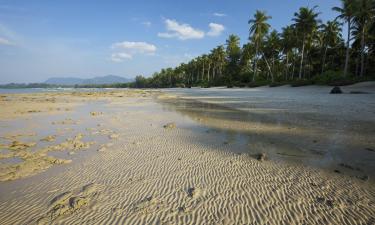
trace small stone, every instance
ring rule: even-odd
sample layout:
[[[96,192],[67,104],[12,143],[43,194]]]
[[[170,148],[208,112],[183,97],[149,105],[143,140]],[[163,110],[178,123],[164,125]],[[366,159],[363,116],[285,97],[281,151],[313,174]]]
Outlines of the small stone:
[[[195,188],[194,187],[190,187],[189,189],[188,187],[187,193],[188,197],[192,197],[191,198],[193,197],[195,192]]]
[[[107,150],[106,147],[103,146],[101,147],[97,150],[99,152],[103,152]]]
[[[185,207],[184,206],[180,206],[179,208],[178,206],[178,212],[181,213],[185,212]]]
[[[262,161],[264,161],[266,158],[266,154],[265,153],[261,153],[257,155],[257,160]]]
[[[172,129],[176,128],[176,124],[173,122],[169,123],[168,123],[163,126],[163,128],[168,129]]]
[[[110,135],[109,136],[110,139],[115,139],[119,138],[119,134],[112,134]]]

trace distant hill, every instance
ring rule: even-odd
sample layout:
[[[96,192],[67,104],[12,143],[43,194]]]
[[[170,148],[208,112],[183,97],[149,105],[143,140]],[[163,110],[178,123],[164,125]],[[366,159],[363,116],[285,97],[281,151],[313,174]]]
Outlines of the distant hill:
[[[98,84],[107,84],[122,83],[126,83],[134,81],[133,79],[126,78],[118,76],[112,75],[108,75],[106,76],[102,76],[86,79],[71,77],[60,77],[50,78],[43,83],[57,85],[77,85]]]

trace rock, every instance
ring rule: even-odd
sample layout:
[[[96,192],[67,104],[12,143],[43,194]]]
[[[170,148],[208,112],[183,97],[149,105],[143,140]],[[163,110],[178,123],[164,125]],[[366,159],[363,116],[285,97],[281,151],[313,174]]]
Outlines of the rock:
[[[163,128],[168,129],[172,129],[176,128],[176,124],[173,122],[169,123],[168,123],[163,126]]]
[[[339,94],[343,93],[340,87],[336,86],[330,91],[330,94]]]
[[[192,197],[190,198],[194,197],[195,189],[194,187],[191,187],[187,189],[187,193],[188,197]]]
[[[185,212],[185,207],[184,206],[180,206],[179,208],[178,206],[178,212],[181,213]]]
[[[94,183],[89,183],[91,184],[88,184],[82,187],[82,189],[81,193],[85,195],[90,195],[97,192],[98,186],[98,185]]]
[[[95,116],[102,115],[102,112],[90,112],[91,117],[92,116]]]
[[[51,200],[50,205],[53,206],[64,204],[65,201],[69,199],[72,195],[72,192],[68,191],[69,192],[65,192],[57,196],[53,199]]]
[[[41,139],[40,141],[50,142],[55,141],[55,136],[54,135],[50,135],[46,137]]]
[[[76,210],[82,207],[83,206],[87,205],[89,201],[88,200],[87,198],[83,197],[73,197],[69,199],[69,206],[70,206],[72,210]]]
[[[109,135],[110,140],[111,139],[115,139],[119,138],[119,134],[114,134],[116,133]]]
[[[101,147],[97,150],[99,152],[103,152],[107,150],[106,147],[103,146]]]
[[[26,149],[30,147],[32,147],[36,145],[37,144],[32,142],[28,143],[25,143],[17,141],[13,141],[11,145],[10,144],[9,149],[14,150],[22,150]]]
[[[265,153],[261,153],[257,155],[257,160],[262,161],[266,160],[266,154]]]

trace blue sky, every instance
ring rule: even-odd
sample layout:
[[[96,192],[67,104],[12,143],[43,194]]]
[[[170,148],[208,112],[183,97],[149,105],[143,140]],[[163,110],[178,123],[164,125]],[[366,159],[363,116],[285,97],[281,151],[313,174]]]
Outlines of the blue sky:
[[[50,77],[60,76],[64,77],[71,76],[86,78],[111,74],[127,77],[133,77],[139,74],[150,76],[154,72],[164,67],[175,66],[224,43],[229,34],[236,34],[240,36],[242,44],[246,43],[248,35],[248,26],[247,22],[257,9],[266,11],[273,18],[269,21],[273,28],[278,30],[285,25],[290,24],[294,13],[302,6],[319,6],[320,18],[324,21],[335,18],[336,14],[330,8],[341,5],[339,0],[245,0],[230,1],[226,0],[154,1],[122,1],[66,0],[62,1],[44,0],[0,0],[0,83],[19,82],[41,82]]]

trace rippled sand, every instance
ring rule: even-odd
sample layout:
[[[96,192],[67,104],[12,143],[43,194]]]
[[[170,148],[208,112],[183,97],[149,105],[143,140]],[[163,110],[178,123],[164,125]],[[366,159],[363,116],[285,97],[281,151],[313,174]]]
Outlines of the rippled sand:
[[[43,106],[41,112],[24,113],[13,117],[8,116],[0,117],[2,135],[19,139],[20,130],[25,124],[14,125],[16,120],[26,117],[30,118],[23,134],[33,134],[22,139],[36,142],[36,146],[30,146],[30,151],[37,152],[40,146],[56,145],[80,130],[89,141],[98,142],[90,146],[84,151],[78,151],[73,155],[67,154],[71,151],[57,150],[54,157],[73,160],[70,164],[57,165],[38,171],[32,175],[10,181],[0,182],[0,224],[147,224],[370,224],[375,223],[375,187],[370,183],[350,176],[299,164],[288,164],[271,160],[259,161],[250,154],[233,152],[233,146],[214,132],[208,132],[207,124],[197,122],[200,118],[195,119],[172,110],[166,110],[164,105],[155,100],[161,93],[144,91],[118,91],[120,92],[74,94],[60,93],[57,98],[60,106],[70,105],[72,114],[46,112],[47,107],[58,107],[55,105]],[[59,130],[65,138],[48,142],[39,140],[53,134]],[[3,154],[9,154],[12,150],[7,149],[8,139],[1,139]],[[32,101],[22,104],[20,111],[33,110]],[[38,118],[54,118],[48,123],[37,126]],[[78,123],[55,123],[69,118]],[[38,99],[47,99],[51,94],[38,94]],[[12,97],[18,100],[19,96],[6,96],[11,106]],[[42,135],[42,130],[50,130]]]

